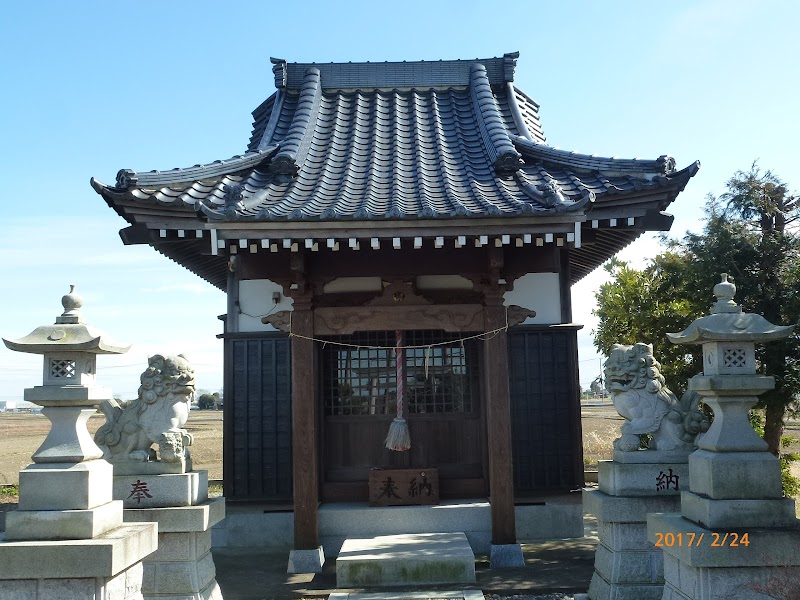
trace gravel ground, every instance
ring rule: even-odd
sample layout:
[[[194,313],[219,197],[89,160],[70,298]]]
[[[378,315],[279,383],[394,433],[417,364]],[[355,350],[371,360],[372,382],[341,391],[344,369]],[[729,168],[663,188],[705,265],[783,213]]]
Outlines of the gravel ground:
[[[559,593],[554,594],[540,595],[530,596],[532,595],[524,595],[502,596],[491,594],[485,595],[486,600],[573,600],[573,596]]]

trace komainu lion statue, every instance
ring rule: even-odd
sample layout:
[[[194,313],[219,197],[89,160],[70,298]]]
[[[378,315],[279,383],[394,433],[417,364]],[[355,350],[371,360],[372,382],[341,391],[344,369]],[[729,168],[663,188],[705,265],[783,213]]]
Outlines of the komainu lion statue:
[[[688,391],[680,400],[666,387],[664,378],[660,371],[661,366],[653,355],[652,345],[638,343],[632,346],[614,344],[604,367],[606,387],[610,393],[617,412],[626,419],[621,428],[622,436],[614,441],[614,448],[621,451],[637,451],[640,447],[640,435],[651,434],[648,450],[692,452],[697,434],[708,429],[709,422],[699,409],[700,396]]]
[[[192,443],[191,435],[183,428],[188,418],[195,387],[194,371],[183,355],[167,356],[158,354],[149,358],[148,367],[143,373],[137,399],[126,403],[107,401],[100,406],[108,421],[95,433],[95,440],[104,452],[104,458],[113,463],[149,462],[160,458],[161,462],[178,463],[190,458],[188,446]],[[158,457],[152,447],[153,443],[158,445]]]

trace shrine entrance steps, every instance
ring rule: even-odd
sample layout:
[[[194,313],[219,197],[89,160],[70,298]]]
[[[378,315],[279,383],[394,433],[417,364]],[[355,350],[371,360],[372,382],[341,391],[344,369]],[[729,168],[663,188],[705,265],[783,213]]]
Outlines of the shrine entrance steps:
[[[328,600],[484,600],[484,595],[482,591],[478,590],[448,591],[410,592],[400,592],[390,593],[386,592],[370,593],[347,593],[337,592],[330,595]]]
[[[342,546],[336,561],[337,588],[359,588],[375,586],[416,586],[430,584],[475,584],[475,557],[465,534],[460,533],[425,533],[379,536],[368,538],[347,538]]]

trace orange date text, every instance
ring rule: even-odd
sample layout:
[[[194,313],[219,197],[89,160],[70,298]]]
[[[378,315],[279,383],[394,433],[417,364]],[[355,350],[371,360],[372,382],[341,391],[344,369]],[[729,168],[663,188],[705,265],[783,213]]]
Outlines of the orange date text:
[[[655,532],[656,540],[654,546],[659,547],[700,547],[703,543],[712,547],[729,547],[750,546],[749,533],[729,532],[709,532],[708,535],[704,532],[698,533],[691,532],[667,533]]]

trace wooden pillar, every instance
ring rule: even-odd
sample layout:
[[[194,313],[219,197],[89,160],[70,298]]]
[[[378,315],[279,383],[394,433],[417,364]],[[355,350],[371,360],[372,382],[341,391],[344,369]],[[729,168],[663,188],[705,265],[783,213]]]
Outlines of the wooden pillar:
[[[492,545],[516,544],[513,480],[510,397],[509,386],[507,334],[505,330],[488,337],[485,342],[484,353],[484,373],[486,384],[488,461],[492,531]],[[486,331],[490,331],[506,325],[506,315],[501,292],[486,293],[485,320]]]
[[[316,365],[313,340],[292,336],[291,341],[293,482],[294,510],[294,549],[299,550],[313,550],[319,548],[318,523],[318,447],[316,385]],[[294,297],[294,305],[291,321],[291,333],[313,338],[314,330],[310,296]]]

